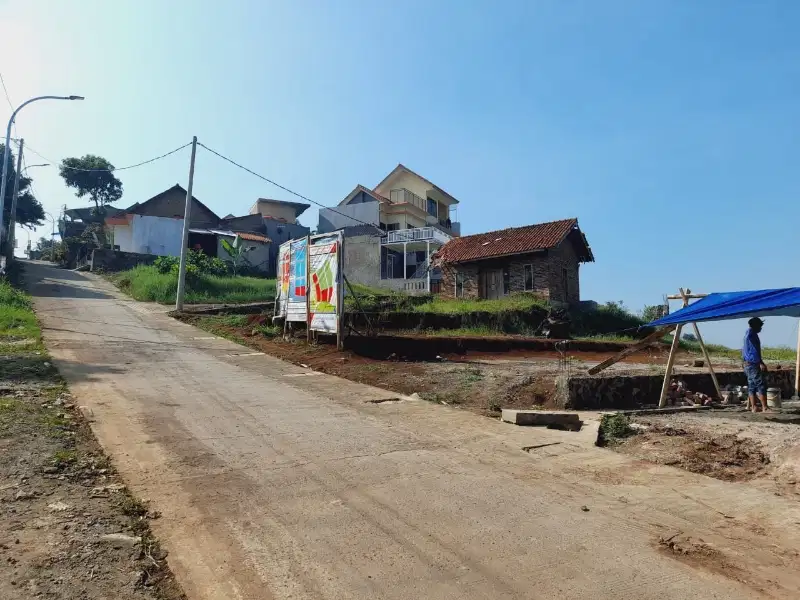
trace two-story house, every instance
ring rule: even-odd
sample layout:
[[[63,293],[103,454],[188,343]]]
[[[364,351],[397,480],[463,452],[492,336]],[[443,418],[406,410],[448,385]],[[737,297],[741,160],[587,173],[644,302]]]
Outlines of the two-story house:
[[[366,239],[352,240],[350,246],[353,252],[358,252],[359,277],[355,280],[368,285],[377,285],[414,292],[437,291],[441,275],[438,269],[429,269],[429,259],[434,252],[460,233],[460,225],[456,219],[458,200],[430,181],[400,163],[378,185],[371,189],[358,185],[336,207],[321,209],[319,213],[318,232],[323,233],[339,230],[364,231],[356,226],[372,225],[383,231],[383,236],[360,236]],[[346,259],[350,252],[345,244]]]

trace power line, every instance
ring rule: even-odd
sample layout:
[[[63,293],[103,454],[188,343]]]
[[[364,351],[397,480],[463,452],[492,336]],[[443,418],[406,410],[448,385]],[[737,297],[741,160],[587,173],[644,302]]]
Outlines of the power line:
[[[374,223],[370,223],[338,211],[313,200],[278,183],[240,164],[203,144],[200,142],[197,144],[220,158],[257,177],[295,196],[313,204],[356,222],[366,225],[377,227]]]
[[[156,161],[167,157],[191,145],[191,141],[181,146],[163,154],[135,164],[123,167],[119,167],[112,169],[84,169],[67,166],[62,164],[63,161],[55,161],[43,155],[31,147],[26,142],[26,149],[43,159],[60,168],[65,168],[70,170],[86,172],[114,172],[127,170],[143,166]]]
[[[6,99],[10,107],[13,115],[15,108],[11,99],[3,78],[2,73],[0,73],[0,84],[2,84]],[[16,121],[13,124],[15,135],[17,135]]]
[[[11,99],[3,78],[2,73],[0,73],[0,84],[2,84],[6,99],[12,111],[12,112],[16,109],[15,108]]]

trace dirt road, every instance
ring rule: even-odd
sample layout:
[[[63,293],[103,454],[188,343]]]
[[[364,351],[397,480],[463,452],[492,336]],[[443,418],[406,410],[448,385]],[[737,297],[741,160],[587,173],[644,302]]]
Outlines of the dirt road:
[[[125,299],[99,278],[29,263],[27,276],[49,348],[78,401],[93,410],[95,432],[133,490],[163,514],[154,527],[169,552],[169,563],[190,599],[382,598],[485,599],[707,599],[796,598],[800,592],[800,506],[758,490],[652,464],[594,447],[591,427],[579,433],[517,428],[463,411],[418,401],[392,401],[386,392],[284,363],[168,318],[163,309]]]

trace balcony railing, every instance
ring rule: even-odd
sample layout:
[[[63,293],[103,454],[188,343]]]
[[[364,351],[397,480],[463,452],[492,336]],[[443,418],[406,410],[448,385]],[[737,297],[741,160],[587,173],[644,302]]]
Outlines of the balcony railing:
[[[407,203],[413,205],[427,213],[428,211],[426,200],[410,191],[404,188],[396,189],[390,190],[390,199],[392,203]]]
[[[452,237],[439,229],[434,227],[425,227],[421,228],[417,228],[389,231],[386,236],[381,239],[382,244],[399,243],[421,241],[431,241],[443,244],[447,243]]]

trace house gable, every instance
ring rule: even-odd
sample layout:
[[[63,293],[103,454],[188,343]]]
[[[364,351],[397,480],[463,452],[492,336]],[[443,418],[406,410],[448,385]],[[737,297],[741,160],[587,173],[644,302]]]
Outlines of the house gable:
[[[383,197],[372,190],[370,190],[364,186],[359,184],[338,205],[343,206],[355,204],[359,204],[372,202],[391,203],[387,197]]]
[[[177,184],[142,203],[135,204],[127,209],[125,213],[147,216],[174,218],[183,218],[185,212],[186,190]],[[192,197],[191,227],[216,227],[221,220],[215,213],[194,197]]]
[[[397,167],[378,184],[372,191],[384,197],[391,198],[391,190],[404,188],[424,199],[428,196],[429,190],[435,190],[444,200],[445,204],[457,204],[458,200],[448,193],[427,179],[400,163]]]

